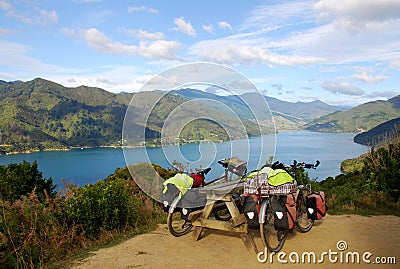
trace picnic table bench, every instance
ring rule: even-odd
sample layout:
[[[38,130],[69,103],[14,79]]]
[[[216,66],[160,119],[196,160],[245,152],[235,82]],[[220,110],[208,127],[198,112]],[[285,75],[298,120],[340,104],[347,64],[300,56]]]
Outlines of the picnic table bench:
[[[207,203],[203,210],[194,211],[190,217],[193,225],[195,227],[193,231],[193,239],[198,240],[205,228],[238,233],[243,241],[248,251],[255,251],[257,254],[257,249],[253,239],[249,233],[248,226],[245,215],[239,212],[239,210],[231,194],[243,189],[244,181],[240,179],[237,180],[229,181],[221,184],[209,185],[199,189],[199,192],[206,194]],[[225,204],[232,218],[228,221],[223,221],[210,218],[212,212],[217,203],[221,207],[221,203]]]

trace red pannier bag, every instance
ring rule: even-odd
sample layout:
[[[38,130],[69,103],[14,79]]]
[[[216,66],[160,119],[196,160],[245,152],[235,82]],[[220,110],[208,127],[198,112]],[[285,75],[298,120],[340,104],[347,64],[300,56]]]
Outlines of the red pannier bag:
[[[318,220],[322,219],[326,214],[327,208],[325,200],[325,195],[323,191],[317,191],[319,192],[314,192],[306,196],[306,200],[307,214],[309,219]]]
[[[288,216],[289,230],[290,229],[294,228],[296,219],[296,206],[295,197],[293,193],[289,193],[286,197],[286,205]]]
[[[197,173],[192,173],[188,175],[194,179],[192,187],[195,188],[202,186],[203,186],[205,178],[201,175]]]
[[[286,230],[293,229],[295,225],[296,217],[296,208],[295,197],[293,193],[290,193],[286,195],[275,195],[272,197],[271,204],[272,210],[274,214],[274,225],[276,229],[282,230]]]

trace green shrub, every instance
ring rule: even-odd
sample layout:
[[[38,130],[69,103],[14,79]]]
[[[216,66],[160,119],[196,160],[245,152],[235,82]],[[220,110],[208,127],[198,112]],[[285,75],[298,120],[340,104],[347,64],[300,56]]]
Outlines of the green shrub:
[[[102,229],[110,231],[113,230],[121,230],[127,227],[136,227],[139,216],[140,201],[135,195],[135,187],[131,186],[128,182],[122,179],[106,180],[100,180],[95,184],[73,189],[73,195],[67,199],[59,199],[59,204],[61,217],[67,225],[72,225],[78,223],[82,226],[85,233],[88,237],[98,236]]]
[[[96,183],[79,188],[73,185],[67,184],[65,190],[59,191],[58,196],[46,196],[42,200],[35,190],[27,195],[23,195],[18,199],[12,202],[1,198],[0,203],[2,213],[0,220],[0,268],[34,268],[41,267],[47,262],[57,260],[74,250],[88,246],[105,244],[111,240],[117,235],[145,232],[154,227],[158,223],[166,221],[165,214],[159,204],[150,198],[138,188],[135,182],[131,180],[127,168],[116,169],[116,174],[111,175],[105,180],[100,180]],[[14,168],[20,170],[19,166],[11,166],[10,170]],[[30,165],[25,164],[25,168]]]
[[[44,201],[46,194],[50,196],[54,197],[56,193],[54,190],[57,186],[53,184],[52,178],[47,179],[43,177],[42,173],[38,169],[38,165],[36,161],[31,164],[28,162],[24,161],[20,164],[10,164],[6,166],[0,166],[0,198],[4,200],[12,202],[18,199],[23,195],[27,195],[33,191],[38,195],[40,201]]]
[[[2,213],[0,221],[0,235],[1,239],[0,244],[0,268],[36,268],[55,257],[59,257],[71,250],[85,245],[86,240],[83,236],[76,233],[76,227],[66,227],[59,222],[54,213],[54,209],[40,202],[36,194],[33,193],[12,203],[5,201],[1,201]]]

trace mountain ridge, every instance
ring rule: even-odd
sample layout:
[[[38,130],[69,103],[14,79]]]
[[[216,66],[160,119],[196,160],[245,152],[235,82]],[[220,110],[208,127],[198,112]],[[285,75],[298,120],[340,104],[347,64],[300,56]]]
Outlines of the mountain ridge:
[[[375,146],[384,143],[390,142],[400,137],[400,117],[385,122],[378,125],[368,131],[357,134],[354,138],[354,142],[360,144],[371,146]]]
[[[51,149],[63,149],[75,147],[121,146],[122,128],[126,110],[134,95],[137,102],[133,119],[130,124],[144,130],[146,140],[153,142],[160,139],[160,132],[169,113],[186,101],[181,97],[169,95],[164,95],[158,91],[148,92],[115,94],[99,88],[83,86],[68,88],[54,82],[40,78],[21,83],[0,83],[0,152],[21,152]],[[189,139],[201,139],[208,135],[217,140],[225,139],[227,135],[220,131],[215,122],[207,121],[202,121],[197,129],[189,126],[197,124],[188,122],[190,132],[182,132],[189,137],[181,137],[183,142]],[[217,122],[221,121],[226,123],[232,131],[233,138],[241,138],[244,134],[239,134],[237,124],[231,116],[213,112],[212,108],[207,108],[200,105],[195,109],[185,111],[184,116],[203,111],[208,116],[215,115]],[[254,123],[244,119],[242,123],[248,135],[259,135]],[[153,95],[157,103],[148,119],[142,118],[147,107],[154,105],[149,97]]]
[[[384,122],[395,118],[400,117],[400,95],[389,99],[387,101],[379,100],[368,102],[355,107],[347,111],[341,111],[332,113],[315,120],[305,126],[305,130],[327,132],[347,132],[358,133],[367,131]]]

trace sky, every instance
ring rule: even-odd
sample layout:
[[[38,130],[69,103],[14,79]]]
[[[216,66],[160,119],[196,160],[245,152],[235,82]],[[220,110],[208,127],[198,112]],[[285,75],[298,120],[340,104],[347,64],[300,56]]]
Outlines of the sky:
[[[352,106],[378,99],[385,100],[400,94],[400,0],[386,0],[252,1],[205,0],[201,1],[152,0],[118,1],[94,0],[0,0],[0,80],[11,81],[18,80],[27,81],[39,77],[53,81],[68,87],[76,87],[82,85],[98,87],[114,93],[139,91],[147,81],[167,69],[187,63],[203,62],[220,64],[238,71],[246,77],[261,91],[267,95],[287,101],[306,101],[320,100],[333,105]]]

